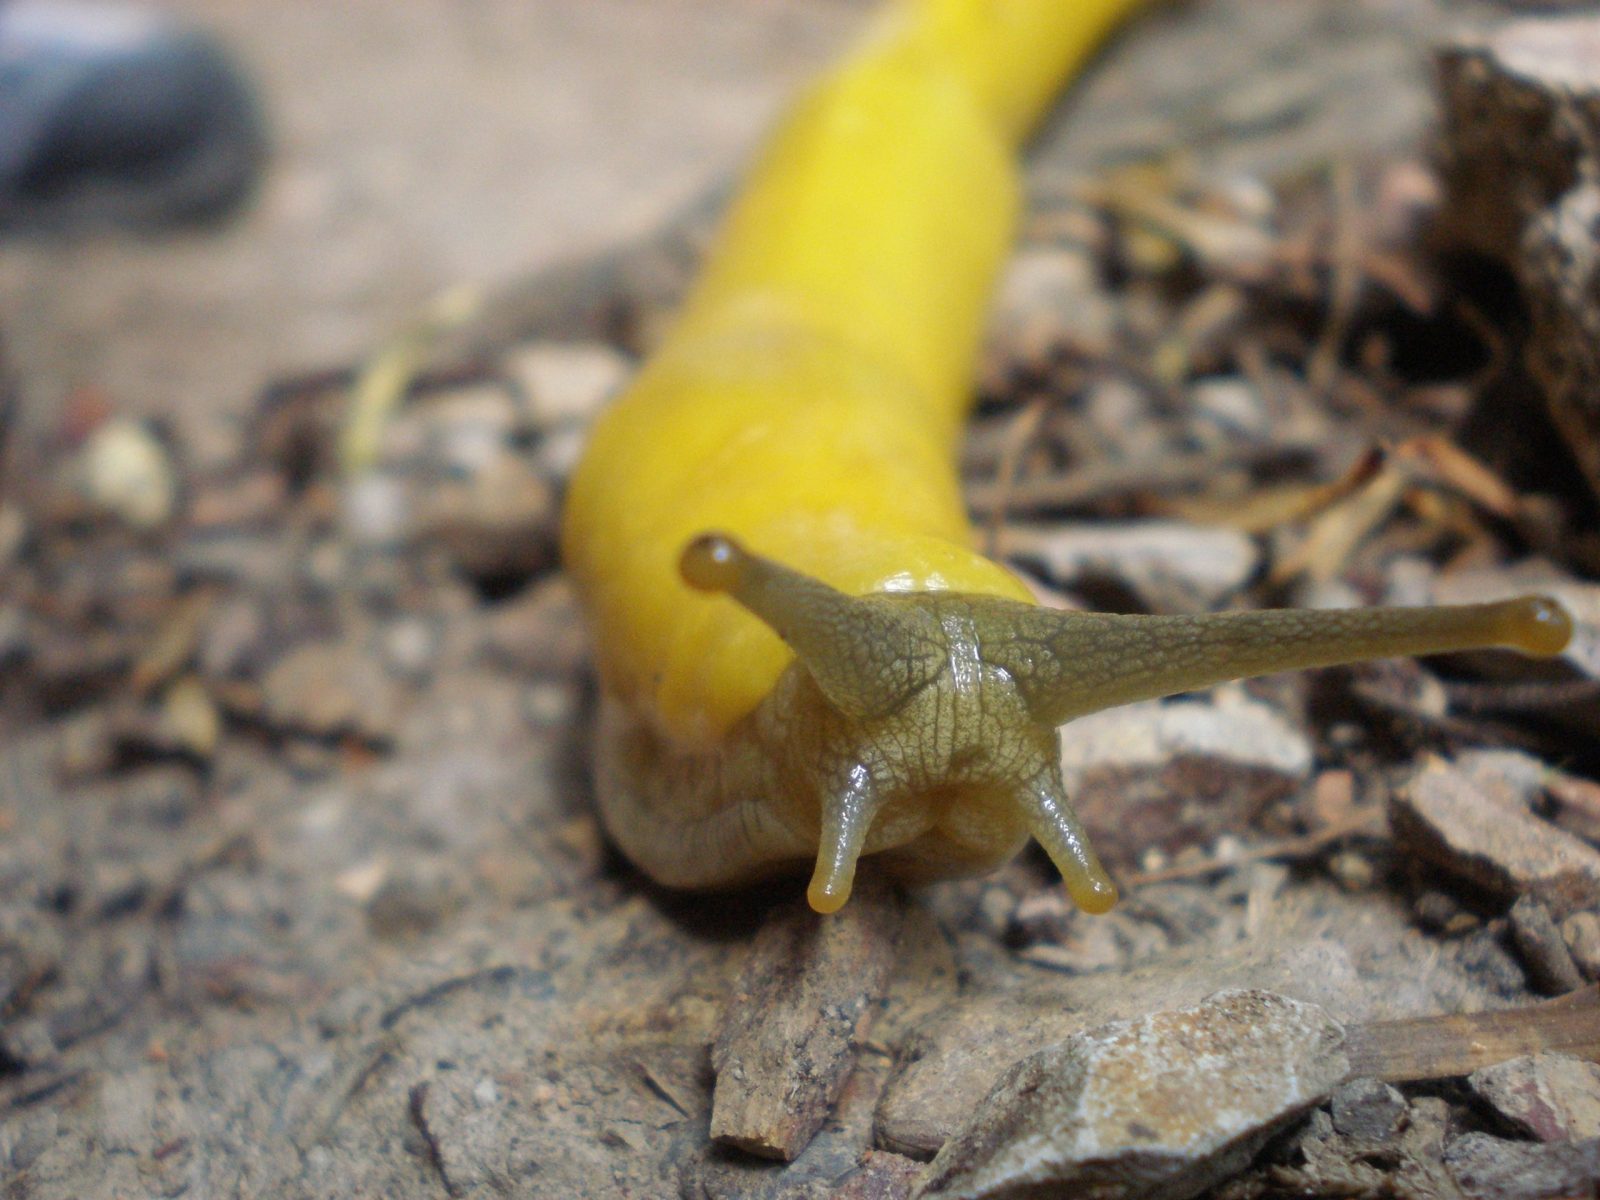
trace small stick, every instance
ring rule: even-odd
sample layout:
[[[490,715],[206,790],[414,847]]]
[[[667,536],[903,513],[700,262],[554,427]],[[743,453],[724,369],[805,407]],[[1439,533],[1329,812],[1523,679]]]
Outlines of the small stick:
[[[1351,1066],[1348,1078],[1373,1077],[1390,1082],[1416,1081],[1459,1077],[1512,1058],[1539,1053],[1561,1052],[1600,1062],[1600,987],[1591,986],[1563,997],[1520,1008],[1469,1014],[1455,1014],[1372,1023],[1350,1028],[1345,1047]]]

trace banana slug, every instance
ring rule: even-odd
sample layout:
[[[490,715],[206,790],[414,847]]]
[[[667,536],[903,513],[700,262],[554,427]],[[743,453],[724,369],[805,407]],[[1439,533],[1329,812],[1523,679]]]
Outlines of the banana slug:
[[[825,914],[843,906],[862,856],[910,882],[981,872],[1008,860],[1031,836],[1047,850],[1079,907],[1104,912],[1117,896],[1062,788],[1057,726],[1098,709],[1272,671],[1495,645],[1553,655],[1569,640],[1571,618],[1548,598],[1432,609],[1276,610],[1177,617],[1068,613],[1037,608],[1017,577],[974,551],[953,463],[990,286],[1010,242],[1020,196],[1015,154],[1050,98],[1105,33],[1141,0],[890,0],[852,55],[800,98],[754,165],[665,341],[596,426],[569,489],[561,546],[594,636],[602,689],[594,772],[601,816],[614,841],[646,874],[669,887],[716,888],[810,862],[809,904]]]

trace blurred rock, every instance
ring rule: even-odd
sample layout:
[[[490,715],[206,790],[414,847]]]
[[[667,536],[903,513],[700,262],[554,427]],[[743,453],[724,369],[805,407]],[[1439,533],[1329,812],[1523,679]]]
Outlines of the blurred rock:
[[[1101,285],[1097,266],[1088,254],[1075,248],[1051,245],[1024,248],[1010,258],[1001,279],[991,324],[992,354],[1001,361],[1024,364],[1036,370],[1048,367],[1052,356],[1061,352],[1093,358],[1101,357],[1111,348],[1118,313],[1110,295]]]
[[[350,640],[334,642],[308,642],[289,651],[268,670],[262,683],[265,720],[279,728],[324,739],[348,735],[379,743],[392,740],[399,720],[403,701],[402,688],[377,657]]]
[[[1469,1200],[1568,1200],[1595,1195],[1595,1180],[1600,1179],[1600,1139],[1544,1144],[1506,1141],[1484,1133],[1470,1132],[1452,1141],[1445,1150],[1444,1162],[1457,1186]]]
[[[159,742],[175,750],[207,761],[216,753],[222,732],[221,715],[204,685],[190,674],[178,680],[161,697],[154,731]]]
[[[422,540],[436,542],[459,568],[473,578],[496,579],[528,575],[549,564],[554,556],[556,511],[553,491],[526,458],[503,447],[472,471],[429,487],[422,495],[414,517],[417,534]]]
[[[1555,922],[1544,904],[1530,896],[1521,896],[1513,905],[1509,913],[1513,940],[1535,989],[1547,995],[1562,995],[1582,987],[1584,981]]]
[[[1273,418],[1257,386],[1243,377],[1217,377],[1198,381],[1188,390],[1195,417],[1209,424],[1213,438],[1220,441],[1263,440],[1273,432]]]
[[[418,936],[432,931],[463,906],[465,882],[454,864],[416,855],[386,871],[365,906],[368,927],[376,938],[391,939]]]
[[[1596,493],[1600,494],[1600,345],[1600,257],[1595,256],[1593,232],[1600,213],[1600,18],[1589,14],[1526,18],[1455,38],[1440,51],[1438,59],[1444,116],[1442,163],[1448,196],[1444,216],[1455,237],[1506,262],[1519,282],[1534,319],[1528,359],[1543,386],[1552,417]]]
[[[1600,845],[1600,782],[1549,769],[1543,782],[1544,790],[1556,807],[1550,818],[1562,828],[1592,844]]]
[[[588,666],[589,644],[570,578],[557,574],[491,609],[485,616],[484,653],[492,662],[526,674],[572,678]]]
[[[1093,1029],[1020,1061],[1004,1075],[966,1128],[942,1148],[914,1195],[992,1200],[1039,1195],[1050,1189],[1114,1200],[1153,1196],[1185,1200],[1240,1169],[1275,1129],[1325,1096],[1347,1070],[1341,1027],[1320,1009],[1267,991],[1221,992],[1196,1005]]]
[[[87,503],[137,532],[151,532],[170,522],[178,504],[178,482],[168,448],[146,423],[114,416],[97,427],[89,436],[75,464],[75,474]]]
[[[1333,1127],[1343,1136],[1372,1143],[1383,1143],[1392,1138],[1398,1131],[1407,1111],[1406,1099],[1392,1086],[1374,1078],[1359,1078],[1341,1084],[1331,1095],[1330,1104]]]
[[[632,371],[632,363],[612,346],[602,342],[559,342],[541,341],[521,345],[507,353],[505,364],[509,373],[524,387],[537,420],[546,430],[566,423],[588,425],[613,395],[618,392]]]
[[[1115,584],[1140,600],[1151,611],[1205,611],[1214,608],[1248,581],[1258,566],[1259,553],[1253,539],[1233,529],[1192,525],[1182,521],[1147,521],[1007,527],[1007,549],[1015,558],[1041,564],[1050,582],[1069,590],[1093,584]]]
[[[1600,852],[1533,815],[1527,809],[1495,797],[1455,764],[1432,758],[1394,793],[1389,812],[1399,846],[1502,899],[1508,901],[1527,894],[1544,903],[1553,918],[1559,921],[1578,910],[1600,906]]]
[[[1062,764],[1066,790],[1106,862],[1123,866],[1137,865],[1152,847],[1170,855],[1187,846],[1209,846],[1216,837],[1245,830],[1262,811],[1300,788],[1309,778],[1313,756],[1308,738],[1272,706],[1252,699],[1241,689],[1229,686],[1208,698],[1150,702],[1116,708],[1077,719],[1062,728]]]
[[[1592,910],[1573,914],[1561,923],[1562,934],[1575,964],[1586,979],[1593,981],[1600,980],[1600,913]]]
[[[1521,1057],[1474,1072],[1467,1081],[1475,1094],[1506,1120],[1541,1142],[1576,1141],[1600,1137],[1600,1065],[1565,1054],[1540,1054]]]

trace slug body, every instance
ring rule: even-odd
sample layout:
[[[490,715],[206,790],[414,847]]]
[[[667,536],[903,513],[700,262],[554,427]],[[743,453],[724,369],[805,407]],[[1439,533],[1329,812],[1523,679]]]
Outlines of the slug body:
[[[603,694],[595,773],[603,821],[618,844],[648,875],[669,886],[717,887],[810,861],[812,907],[833,912],[847,900],[858,858],[871,854],[903,879],[922,880],[983,871],[1011,857],[1030,835],[1044,844],[1080,906],[1102,912],[1116,897],[1061,789],[1056,726],[1088,711],[1266,671],[1487,645],[1555,653],[1571,623],[1552,602],[1534,599],[1452,609],[1147,617],[1040,610],[1015,576],[975,552],[953,465],[988,294],[1011,240],[1020,194],[1014,154],[1057,88],[1136,0],[900,0],[881,13],[853,55],[800,100],[753,168],[668,339],[597,426],[569,491],[562,547],[595,636]]]

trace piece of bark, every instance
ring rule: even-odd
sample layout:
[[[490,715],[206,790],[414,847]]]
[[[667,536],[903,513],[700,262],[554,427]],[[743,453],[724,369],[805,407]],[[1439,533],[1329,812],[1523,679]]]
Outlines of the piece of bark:
[[[863,879],[843,911],[823,918],[797,901],[775,911],[755,941],[722,1020],[712,1055],[716,1078],[710,1131],[716,1142],[768,1158],[793,1160],[821,1126],[852,1067],[855,1053],[889,985],[904,908],[900,897],[889,887]]]
[[[1390,1082],[1399,1082],[1460,1077],[1521,1055],[1560,1051],[1589,1059],[1600,1059],[1600,991],[1592,987],[1563,997],[1523,1008],[1467,1014],[1452,1014],[1372,1023],[1350,1028],[1346,1044],[1353,1077],[1369,1076]]]
[[[1499,800],[1455,764],[1433,758],[1394,794],[1389,813],[1397,841],[1407,850],[1486,890],[1495,898],[1512,899],[1526,894],[1540,900],[1558,922],[1574,912],[1600,905],[1600,852],[1530,813],[1526,808]]]
[[[891,1063],[886,1053],[867,1047],[847,1077],[827,1121],[792,1162],[780,1162],[729,1152],[708,1144],[684,1164],[680,1176],[680,1194],[700,1200],[836,1200],[848,1196],[860,1200],[905,1200],[923,1164],[904,1156],[872,1150],[873,1113]]]
[[[1457,238],[1508,263],[1521,285],[1533,317],[1528,359],[1544,390],[1552,417],[1595,492],[1600,495],[1600,291],[1600,259],[1593,233],[1600,209],[1600,18],[1588,14],[1515,20],[1488,31],[1459,38],[1440,50],[1438,65],[1444,115],[1441,160],[1448,195],[1446,225]]]

